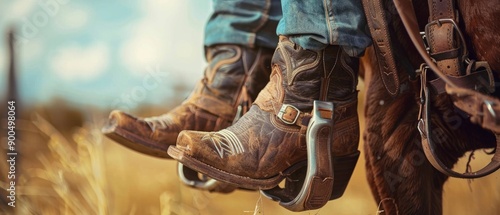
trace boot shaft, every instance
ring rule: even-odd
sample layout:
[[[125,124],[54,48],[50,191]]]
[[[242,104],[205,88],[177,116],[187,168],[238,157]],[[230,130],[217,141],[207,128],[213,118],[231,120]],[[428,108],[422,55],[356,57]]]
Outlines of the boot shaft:
[[[275,115],[274,124],[284,130],[299,129],[301,134],[305,134],[311,114],[314,99],[332,102],[334,106],[333,119],[334,126],[333,133],[334,137],[332,150],[334,155],[347,155],[357,150],[359,139],[359,126],[357,110],[357,89],[358,59],[350,57],[338,46],[330,46],[323,50],[319,51],[306,50],[286,39],[281,39],[272,60],[272,72],[269,83],[262,91],[255,103],[260,109]],[[298,148],[305,144],[305,136],[301,136]]]
[[[320,51],[305,50],[285,39],[281,39],[272,60],[272,70],[269,83],[260,93],[251,109],[242,118],[227,128],[217,132],[207,132],[185,131],[179,134],[176,147],[169,147],[169,154],[175,158],[205,174],[212,173],[211,177],[240,185],[247,188],[267,190],[273,188],[281,181],[315,156],[315,162],[309,167],[316,168],[321,162],[321,169],[318,173],[318,177],[312,176],[313,180],[319,179],[317,186],[331,188],[332,184],[324,184],[325,179],[332,183],[332,165],[347,163],[349,168],[335,172],[341,175],[345,175],[343,185],[337,185],[344,189],[357,159],[358,153],[359,131],[356,90],[357,78],[357,60],[349,58],[338,46],[332,46]],[[334,103],[325,103],[312,112],[314,100],[325,100]],[[330,190],[321,196],[331,198]],[[352,158],[343,163],[342,159],[346,157]],[[331,173],[323,175],[326,170]],[[339,196],[337,192],[332,196]]]
[[[205,52],[208,64],[205,70],[204,77],[195,91],[199,94],[206,94],[218,98],[222,101],[229,104],[236,105],[241,96],[242,88],[245,88],[246,93],[253,101],[261,90],[269,80],[270,60],[274,51],[266,48],[249,48],[237,45],[217,45],[215,46],[207,47]]]
[[[279,67],[278,72],[282,72],[282,87],[284,90],[284,97],[281,103],[293,105],[302,111],[311,111],[313,100],[334,101],[342,101],[351,99],[356,93],[357,79],[359,59],[350,57],[338,46],[329,46],[321,51],[306,50],[285,38],[282,38],[275,52],[272,62],[273,67]]]

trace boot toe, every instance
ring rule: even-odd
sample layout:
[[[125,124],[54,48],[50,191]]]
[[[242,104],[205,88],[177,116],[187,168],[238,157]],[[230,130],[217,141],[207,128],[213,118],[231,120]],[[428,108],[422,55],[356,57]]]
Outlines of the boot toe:
[[[124,125],[128,124],[132,121],[133,121],[137,120],[135,118],[119,110],[113,110],[109,115],[108,119],[105,124],[101,130],[104,134],[110,133],[115,131],[114,130],[118,127],[124,127]]]
[[[225,162],[222,158],[221,150],[219,150],[216,145],[218,141],[213,139],[214,135],[216,136],[217,132],[210,132],[188,131],[183,131],[178,135],[177,141],[176,148],[180,150],[185,154],[197,160],[205,163],[210,165],[214,165],[218,167]]]
[[[206,144],[202,143],[202,138],[206,132],[191,131],[187,130],[188,131],[181,131],[178,136],[177,139],[176,147],[190,155],[193,155],[194,150],[195,152],[195,147],[203,147],[201,146]]]

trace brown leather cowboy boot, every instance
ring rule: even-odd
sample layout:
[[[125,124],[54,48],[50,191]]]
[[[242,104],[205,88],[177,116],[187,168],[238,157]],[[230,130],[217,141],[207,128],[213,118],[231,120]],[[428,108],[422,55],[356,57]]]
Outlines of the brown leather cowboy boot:
[[[306,131],[313,107],[313,100],[332,101],[335,108],[332,113],[323,113],[333,118],[333,141],[326,144],[331,146],[331,151],[334,157],[341,158],[349,157],[349,163],[354,166],[358,158],[359,128],[357,109],[357,81],[358,59],[349,57],[339,46],[330,46],[321,51],[306,50],[293,43],[285,38],[281,38],[273,57],[270,81],[262,91],[249,111],[237,122],[228,128],[215,132],[184,131],[179,134],[177,145],[169,148],[168,154],[185,165],[214,179],[230,183],[243,188],[264,190],[274,188],[286,177],[292,174],[296,167],[307,160],[306,137]],[[348,175],[347,182],[352,172],[352,168],[346,171],[337,165],[334,158],[333,164],[340,172],[334,170],[335,174]],[[328,193],[327,198],[337,195]],[[336,185],[344,190],[345,186]],[[327,160],[332,157],[322,157]],[[324,137],[319,134],[318,139]]]
[[[238,111],[245,112],[269,79],[269,66],[273,51],[266,48],[249,48],[237,45],[218,45],[206,48],[206,57],[208,64],[203,77],[188,99],[171,111],[161,116],[146,118],[138,118],[117,110],[111,112],[108,121],[102,130],[105,135],[123,145],[136,151],[157,157],[170,158],[167,153],[168,146],[175,144],[179,132],[187,129],[203,131],[216,131],[231,125]]]

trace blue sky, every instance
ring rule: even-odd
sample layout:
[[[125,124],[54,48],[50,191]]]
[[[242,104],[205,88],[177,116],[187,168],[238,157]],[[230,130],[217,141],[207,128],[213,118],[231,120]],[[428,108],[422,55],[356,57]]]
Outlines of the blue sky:
[[[61,97],[78,104],[87,104],[113,108],[134,108],[140,103],[162,104],[175,96],[174,87],[185,84],[189,90],[199,79],[204,69],[203,32],[204,25],[211,11],[211,2],[195,0],[113,0],[101,1],[67,0],[25,0],[7,1],[0,1],[0,28],[1,32],[0,55],[0,85],[5,89],[7,65],[7,55],[5,33],[9,26],[15,26],[18,51],[18,59],[21,97],[25,103],[31,104],[47,101],[54,97]]]

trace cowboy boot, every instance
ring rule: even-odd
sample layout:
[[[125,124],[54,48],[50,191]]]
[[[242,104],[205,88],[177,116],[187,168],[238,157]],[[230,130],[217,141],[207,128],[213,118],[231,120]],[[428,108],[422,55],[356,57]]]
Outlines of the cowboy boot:
[[[237,122],[228,128],[215,132],[184,131],[179,134],[176,146],[169,147],[168,154],[185,165],[214,179],[230,183],[242,188],[267,190],[276,187],[285,177],[289,176],[307,161],[307,153],[306,134],[308,122],[310,118],[314,100],[332,101],[335,108],[332,113],[324,113],[333,117],[333,141],[326,143],[334,157],[347,159],[353,168],[358,157],[359,129],[357,110],[357,81],[358,59],[349,57],[339,46],[330,46],[323,50],[317,51],[306,50],[283,37],[281,38],[272,60],[272,69],[270,81],[258,96],[254,104],[246,114]],[[338,176],[347,184],[353,169],[347,171],[337,164],[342,163],[342,159],[335,159],[341,162],[333,165],[341,172],[334,170],[335,174],[348,175],[346,182],[344,176]],[[343,185],[333,185],[344,189]],[[335,196],[329,193],[327,198]],[[332,157],[322,157],[328,160]]]
[[[269,79],[269,68],[272,50],[265,48],[249,48],[237,45],[219,45],[206,48],[206,57],[208,64],[203,78],[190,95],[183,103],[164,115],[146,118],[138,118],[117,110],[111,112],[108,120],[102,131],[106,136],[131,149],[149,155],[165,158],[170,158],[167,153],[168,146],[175,144],[179,132],[186,129],[204,131],[216,131],[231,125],[238,112],[245,112]]]

